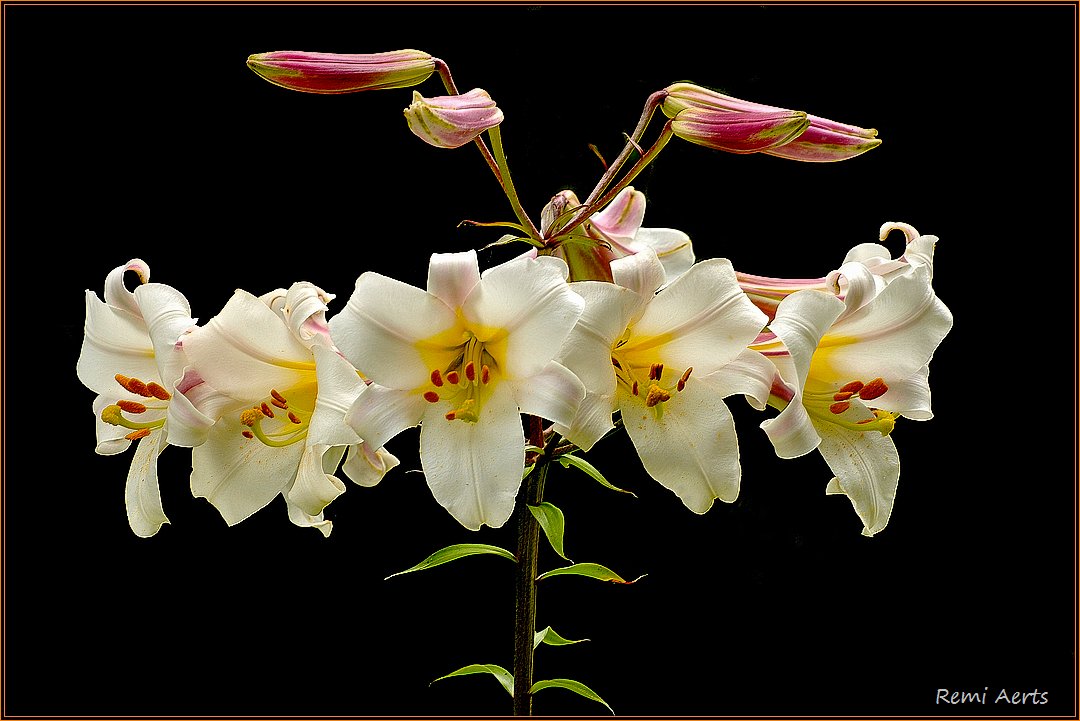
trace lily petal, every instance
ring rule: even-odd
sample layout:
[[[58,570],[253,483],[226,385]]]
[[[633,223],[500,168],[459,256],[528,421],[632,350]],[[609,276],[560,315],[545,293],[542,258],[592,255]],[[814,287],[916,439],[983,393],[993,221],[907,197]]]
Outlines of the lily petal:
[[[429,263],[427,282],[427,291],[441,300],[451,308],[461,307],[467,297],[480,280],[477,255],[474,249],[465,252],[455,253],[433,253]]]
[[[289,519],[295,526],[315,528],[325,537],[329,537],[332,531],[333,525],[331,521],[325,519],[323,514],[319,514],[314,516],[304,513],[302,509],[290,502],[286,499],[287,508]]]
[[[354,482],[363,487],[372,487],[378,484],[387,472],[400,464],[400,460],[395,456],[384,449],[373,450],[372,446],[366,442],[349,447],[348,454],[342,466],[342,472]]]
[[[170,522],[163,511],[158,482],[157,467],[157,455],[164,449],[165,431],[156,428],[138,442],[126,480],[125,491],[125,502],[129,526],[136,535],[143,538],[151,537],[159,531],[162,525]]]
[[[625,247],[632,244],[643,220],[646,206],[646,200],[644,194],[630,186],[621,191],[607,206],[592,216],[589,223],[608,240]]]
[[[354,291],[345,307],[329,321],[332,339],[348,360],[367,377],[387,387],[400,388],[416,388],[426,381],[432,369],[416,344],[422,341],[434,347],[440,345],[440,339],[457,326],[455,312],[437,297],[423,290],[379,274],[368,272],[358,278]],[[444,337],[444,345],[461,343],[459,338]]]
[[[404,430],[419,424],[429,404],[415,392],[387,388],[376,384],[371,384],[361,393],[345,415],[345,422],[367,443],[377,448],[382,447],[389,440]]]
[[[76,368],[78,379],[88,388],[99,394],[115,394],[122,390],[115,380],[115,374],[120,374],[142,379],[158,379],[158,370],[153,347],[141,317],[102,302],[92,291],[87,290],[85,294],[86,311],[83,341]]]
[[[777,371],[773,363],[760,353],[749,349],[744,349],[737,358],[720,369],[699,379],[710,386],[724,398],[738,394],[744,395],[749,403],[757,410],[765,409]]]
[[[714,372],[733,360],[755,339],[767,321],[767,317],[753,305],[740,288],[730,262],[726,259],[710,259],[699,263],[667,287],[653,299],[634,326],[634,336],[626,347],[628,351],[663,346],[665,361],[676,367],[695,367],[695,372],[705,375]]]
[[[523,381],[510,381],[514,389],[514,395],[521,413],[534,415],[556,423],[568,425],[572,423],[581,401],[585,394],[585,387],[574,373],[559,363],[552,360],[544,370]]]
[[[210,429],[206,442],[192,450],[191,492],[195,497],[206,498],[219,512],[229,525],[235,525],[267,505],[292,482],[304,451],[304,444],[298,443],[284,447],[271,447],[242,436],[240,423],[225,416]]]
[[[445,420],[436,405],[430,405],[421,427],[420,453],[427,482],[437,502],[466,528],[477,530],[484,524],[496,528],[502,526],[512,514],[524,466],[524,437],[518,408],[510,384],[499,384],[485,402],[475,423]]]
[[[505,365],[498,370],[505,379],[527,378],[542,371],[560,348],[583,311],[584,301],[570,289],[566,281],[569,269],[562,260],[548,256],[534,258],[520,257],[487,270],[462,307],[461,313],[474,329],[492,328],[491,336],[485,337],[478,333],[477,337],[489,347],[493,355],[504,358]]]
[[[665,284],[669,284],[690,269],[696,261],[695,255],[690,237],[682,231],[676,229],[662,228],[641,228],[635,238],[635,248],[648,247],[654,250],[665,271]]]
[[[346,413],[367,386],[349,362],[335,351],[319,344],[311,348],[315,359],[318,393],[308,432],[308,443],[332,446],[350,446],[361,442],[361,438],[345,422]]]
[[[620,392],[620,406],[625,427],[648,474],[677,495],[688,508],[696,513],[705,513],[712,505],[715,498],[731,503],[738,497],[741,475],[737,438],[734,421],[719,392],[710,386],[692,377],[687,380],[683,391],[673,394],[670,400],[662,404],[663,412],[659,414],[646,407],[641,397]]]
[[[345,485],[338,479],[324,470],[323,457],[330,446],[319,444],[310,445],[305,448],[294,480],[285,494],[288,501],[296,506],[307,515],[318,516],[329,503],[346,490]]]
[[[891,438],[875,432],[853,432],[828,423],[816,424],[821,438],[819,449],[835,476],[827,488],[827,494],[841,493],[847,496],[864,525],[863,535],[872,536],[886,527],[893,508],[900,468],[897,451]]]
[[[657,290],[667,282],[666,272],[655,251],[650,247],[645,246],[641,252],[614,260],[610,263],[613,282],[617,285],[632,290],[647,301],[651,301]]]

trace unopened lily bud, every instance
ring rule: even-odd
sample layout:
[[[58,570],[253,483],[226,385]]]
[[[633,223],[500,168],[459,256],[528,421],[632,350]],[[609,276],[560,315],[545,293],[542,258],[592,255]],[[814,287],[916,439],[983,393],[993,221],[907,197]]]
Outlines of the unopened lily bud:
[[[699,108],[686,108],[675,116],[670,126],[676,136],[703,146],[728,152],[742,154],[761,152],[784,145],[800,135],[811,125],[805,113],[790,111],[732,113]]]
[[[877,131],[834,121],[806,113],[810,125],[803,133],[784,145],[765,150],[767,154],[805,162],[829,162],[849,159],[880,145],[881,141],[877,136]],[[667,94],[661,107],[666,116],[674,118],[687,109],[694,108],[733,113],[756,113],[781,112],[785,109],[742,100],[689,83],[677,83],[666,88]]]
[[[255,54],[248,57],[247,66],[269,82],[288,89],[310,93],[333,94],[413,86],[426,80],[435,70],[435,59],[425,52],[407,49],[388,52],[368,54],[346,54],[294,51],[279,51]]]
[[[404,111],[410,130],[418,137],[433,146],[443,148],[458,148],[472,141],[484,132],[500,124],[504,115],[485,90],[473,89],[465,94],[425,98],[414,90],[412,103]]]

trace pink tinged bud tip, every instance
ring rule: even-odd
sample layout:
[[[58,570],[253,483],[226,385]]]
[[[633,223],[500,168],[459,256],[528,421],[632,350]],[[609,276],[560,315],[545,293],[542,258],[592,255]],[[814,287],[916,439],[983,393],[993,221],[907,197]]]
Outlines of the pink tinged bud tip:
[[[804,162],[834,162],[855,157],[881,144],[877,131],[834,121],[811,114],[805,114],[810,124],[802,133],[788,142],[764,151],[771,155]],[[667,94],[662,105],[662,110],[668,117],[675,118],[686,109],[705,109],[736,114],[777,112],[784,109],[746,101],[688,83],[676,83],[666,89]]]
[[[504,115],[485,90],[474,89],[464,94],[426,98],[414,91],[412,104],[403,111],[410,130],[423,141],[435,147],[446,148],[456,148],[470,143],[484,132],[500,124]]]
[[[423,82],[435,71],[436,63],[433,57],[422,51],[406,49],[388,52],[365,54],[347,54],[295,51],[277,51],[250,55],[247,60],[248,67],[269,82],[291,90],[323,94],[335,94],[413,86]]]

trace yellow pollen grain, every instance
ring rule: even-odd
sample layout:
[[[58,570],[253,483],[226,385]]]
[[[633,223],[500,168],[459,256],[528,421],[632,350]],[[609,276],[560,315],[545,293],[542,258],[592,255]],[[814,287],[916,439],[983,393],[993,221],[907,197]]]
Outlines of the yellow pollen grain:
[[[650,408],[654,407],[663,402],[668,401],[671,397],[670,393],[655,383],[651,384],[646,397],[645,405]]]
[[[160,400],[167,401],[171,399],[171,394],[162,386],[155,382],[150,382],[145,386],[152,396]]]

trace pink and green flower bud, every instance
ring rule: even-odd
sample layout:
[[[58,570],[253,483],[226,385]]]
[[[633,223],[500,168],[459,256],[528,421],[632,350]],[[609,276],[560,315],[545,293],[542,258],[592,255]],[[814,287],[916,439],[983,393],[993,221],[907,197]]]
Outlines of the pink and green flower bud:
[[[877,131],[834,121],[806,113],[810,125],[801,135],[780,146],[764,151],[768,154],[789,159],[807,162],[832,162],[852,158],[880,145],[881,141],[877,136]],[[733,113],[758,113],[781,112],[785,109],[742,100],[689,83],[677,83],[666,88],[666,96],[661,106],[663,111],[668,117],[675,118],[685,110],[694,108]]]
[[[248,57],[247,66],[270,83],[296,91],[324,94],[335,94],[414,86],[426,80],[436,70],[436,60],[423,51],[405,49],[389,52],[366,54],[346,54],[294,51],[279,51],[255,54]]]
[[[762,152],[787,144],[807,130],[811,123],[805,113],[794,111],[754,112],[734,113],[701,108],[686,108],[677,114],[671,122],[671,129],[676,136],[699,145],[727,152],[742,154]]]
[[[427,144],[442,148],[457,148],[473,141],[484,132],[500,124],[503,120],[503,114],[487,92],[481,89],[474,89],[464,94],[425,98],[414,90],[412,103],[404,111],[410,130]]]

